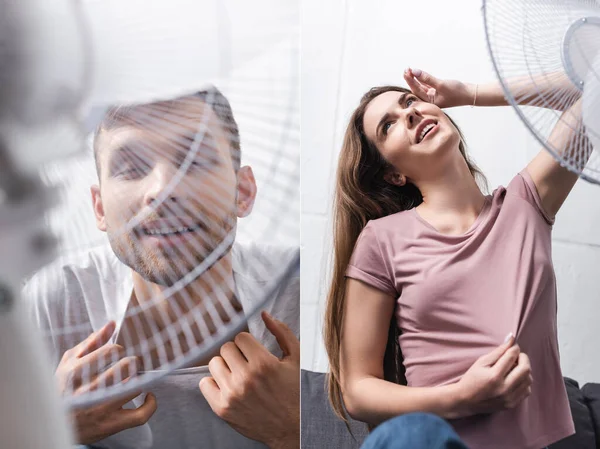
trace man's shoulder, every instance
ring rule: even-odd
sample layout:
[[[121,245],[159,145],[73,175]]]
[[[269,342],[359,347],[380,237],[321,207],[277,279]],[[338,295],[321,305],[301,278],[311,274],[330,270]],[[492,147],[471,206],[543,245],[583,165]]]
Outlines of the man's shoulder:
[[[89,283],[112,282],[120,270],[118,261],[109,244],[102,244],[83,250],[59,256],[54,261],[38,270],[24,282],[22,289],[24,300],[31,303],[50,302],[57,300],[64,301],[67,293],[87,289]]]
[[[234,272],[236,276],[238,292],[245,307],[255,305],[273,287],[272,300],[266,302],[263,308],[274,317],[288,325],[295,335],[299,338],[299,320],[300,286],[298,257],[299,253],[299,246],[279,245],[257,242],[246,245],[235,245],[233,253],[234,257]],[[280,357],[281,353],[275,338],[266,328],[260,316],[256,315],[249,318],[248,323],[251,333],[270,351]]]
[[[278,275],[283,276],[284,271],[290,270],[288,278],[299,277],[299,267],[298,260],[299,250],[298,246],[278,244],[273,244],[262,242],[253,242],[249,243],[236,243],[233,248],[233,269],[237,276],[241,276],[247,279],[257,282],[268,282]]]

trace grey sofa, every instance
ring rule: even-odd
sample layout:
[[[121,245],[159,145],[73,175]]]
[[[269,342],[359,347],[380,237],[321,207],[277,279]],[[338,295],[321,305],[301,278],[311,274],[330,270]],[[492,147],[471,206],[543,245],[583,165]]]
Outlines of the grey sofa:
[[[367,429],[365,424],[355,421],[350,421],[350,427],[352,434],[348,431],[344,422],[333,413],[325,392],[325,374],[310,371],[302,370],[301,377],[302,387],[301,408],[302,418],[301,433],[302,449],[358,449],[367,435]],[[576,434],[554,444],[549,449],[600,449],[600,384],[591,383],[585,385],[580,389],[577,382],[565,377],[565,382],[576,429]]]

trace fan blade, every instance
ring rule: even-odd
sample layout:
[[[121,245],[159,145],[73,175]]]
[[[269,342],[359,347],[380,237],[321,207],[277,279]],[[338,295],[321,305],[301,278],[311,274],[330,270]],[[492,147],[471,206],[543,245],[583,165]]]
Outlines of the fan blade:
[[[585,79],[583,95],[582,116],[587,135],[593,147],[596,151],[600,150],[600,115],[598,112],[600,109],[600,57],[596,56],[592,64],[592,68],[589,70]]]

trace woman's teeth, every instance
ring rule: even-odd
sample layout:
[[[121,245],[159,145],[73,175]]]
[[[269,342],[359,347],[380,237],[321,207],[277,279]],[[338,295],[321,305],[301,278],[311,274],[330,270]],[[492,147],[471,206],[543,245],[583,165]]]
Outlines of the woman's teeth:
[[[422,131],[419,137],[419,142],[423,140],[424,136],[437,124],[433,123],[428,125],[422,130]]]

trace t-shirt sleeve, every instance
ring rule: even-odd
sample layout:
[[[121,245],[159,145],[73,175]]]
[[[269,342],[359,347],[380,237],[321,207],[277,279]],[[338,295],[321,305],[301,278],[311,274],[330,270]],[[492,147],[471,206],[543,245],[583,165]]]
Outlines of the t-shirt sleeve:
[[[541,200],[536,187],[527,169],[523,169],[520,173],[516,175],[507,187],[507,192],[519,196],[533,206],[545,221],[548,225],[552,226],[555,222],[555,218],[548,215],[543,209]]]
[[[381,249],[381,246],[377,236],[375,227],[370,221],[358,237],[355,247],[348,266],[346,270],[346,277],[359,280],[373,287],[396,297],[398,296],[393,277],[389,268],[389,263]]]
[[[62,353],[59,342],[60,338],[54,335],[54,331],[63,326],[65,309],[57,307],[60,303],[57,298],[63,299],[66,291],[60,269],[55,263],[43,268],[26,281],[21,288],[21,299],[28,315],[39,331],[53,367],[57,366]]]
[[[48,294],[49,289],[47,284],[49,268],[45,268],[36,273],[23,283],[21,290],[21,298],[26,308],[29,317],[35,324],[39,328],[45,330],[49,329],[50,325],[50,318],[48,314],[49,309],[48,304],[49,301]]]

